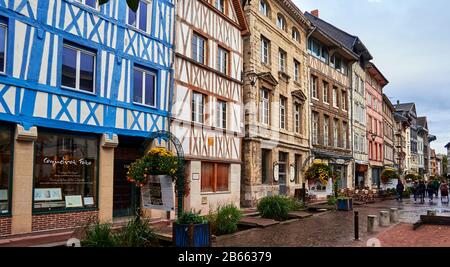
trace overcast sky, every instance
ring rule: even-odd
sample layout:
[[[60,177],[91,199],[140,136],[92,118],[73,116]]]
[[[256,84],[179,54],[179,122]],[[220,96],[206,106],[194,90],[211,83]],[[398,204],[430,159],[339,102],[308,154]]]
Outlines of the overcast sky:
[[[418,116],[427,116],[431,134],[436,135],[439,140],[432,143],[432,148],[436,149],[437,153],[446,153],[444,146],[450,141],[450,54],[448,50],[450,46],[450,1],[446,0],[293,0],[303,12],[319,8],[321,18],[351,34],[359,36],[374,57],[373,61],[391,83],[385,87],[384,92],[394,104],[399,100],[403,103],[410,102],[416,102]]]

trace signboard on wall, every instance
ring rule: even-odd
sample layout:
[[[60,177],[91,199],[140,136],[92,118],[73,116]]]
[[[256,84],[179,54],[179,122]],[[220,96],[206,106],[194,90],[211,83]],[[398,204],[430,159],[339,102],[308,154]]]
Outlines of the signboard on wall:
[[[161,210],[170,211],[174,211],[174,185],[171,177],[164,175],[160,175],[158,176],[150,176],[147,183],[141,190],[141,195],[143,207],[144,208]]]

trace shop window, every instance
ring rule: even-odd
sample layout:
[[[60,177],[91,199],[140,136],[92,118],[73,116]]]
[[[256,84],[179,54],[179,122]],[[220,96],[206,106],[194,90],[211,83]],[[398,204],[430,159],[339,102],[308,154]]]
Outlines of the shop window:
[[[90,208],[97,207],[97,184],[98,162],[98,139],[94,137],[82,137],[73,135],[45,132],[41,132],[35,144],[34,190],[34,211],[64,210]]]
[[[133,26],[145,32],[147,31],[148,11],[148,5],[146,1],[140,1],[139,3],[139,7],[136,13],[132,9],[128,8],[128,24]]]
[[[11,130],[5,127],[0,126],[0,215],[10,213],[10,187],[12,168],[12,137]]]
[[[202,162],[201,172],[201,192],[225,192],[229,190],[229,164]]]

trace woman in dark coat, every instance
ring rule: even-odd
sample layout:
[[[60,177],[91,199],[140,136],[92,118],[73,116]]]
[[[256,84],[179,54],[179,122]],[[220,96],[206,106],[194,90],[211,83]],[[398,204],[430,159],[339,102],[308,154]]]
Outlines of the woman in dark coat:
[[[418,189],[418,193],[422,204],[425,203],[425,194],[426,188],[425,184],[423,180],[420,180],[419,182]]]

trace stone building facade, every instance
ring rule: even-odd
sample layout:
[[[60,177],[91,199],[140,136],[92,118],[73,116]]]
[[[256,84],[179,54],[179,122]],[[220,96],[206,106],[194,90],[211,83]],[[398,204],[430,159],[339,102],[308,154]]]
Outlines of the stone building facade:
[[[309,79],[310,84],[311,126],[312,158],[315,162],[321,162],[329,165],[332,169],[340,174],[340,188],[352,187],[353,179],[352,156],[352,144],[350,131],[351,121],[351,75],[351,65],[359,60],[359,56],[350,49],[343,45],[341,40],[332,32],[342,32],[319,18],[318,10],[305,14],[315,27],[309,36],[308,46],[310,74]],[[318,182],[309,184],[310,191],[314,194],[325,197],[330,191]]]
[[[246,206],[254,206],[258,200],[265,196],[277,194],[286,195],[293,195],[296,188],[300,188],[304,182],[302,167],[310,152],[309,134],[308,93],[308,55],[306,51],[306,37],[310,28],[310,24],[300,10],[289,0],[257,0],[244,2],[244,10],[251,33],[244,38],[244,79],[245,132],[243,154],[244,168],[242,173],[241,194],[241,205]]]

